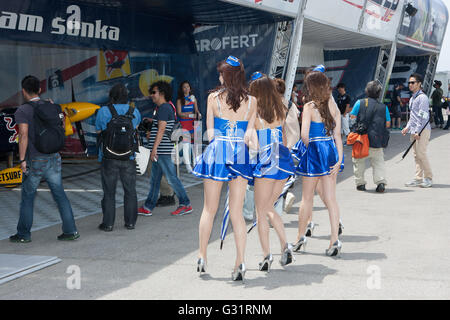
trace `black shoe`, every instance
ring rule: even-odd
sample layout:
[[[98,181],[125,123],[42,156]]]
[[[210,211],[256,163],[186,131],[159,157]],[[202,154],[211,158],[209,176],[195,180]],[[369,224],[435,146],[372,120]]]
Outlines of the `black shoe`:
[[[174,205],[176,204],[174,196],[161,196],[158,200],[156,206],[161,207]]]
[[[380,193],[384,193],[385,191],[385,185],[384,183],[380,183],[380,185],[379,183],[376,189],[376,192]]]
[[[446,126],[442,129],[445,130],[449,130],[449,126]]]
[[[113,230],[113,226],[106,226],[106,225],[102,223],[102,224],[99,225],[98,228],[103,231],[107,232],[111,232]]]
[[[359,191],[366,191],[365,185],[360,185],[355,188]]]
[[[58,236],[57,239],[63,241],[70,241],[78,239],[80,236],[78,232],[77,232],[70,234],[66,234],[64,233]]]
[[[10,236],[9,238],[10,242],[19,243],[27,243],[31,242],[31,239],[27,239],[16,234],[17,235]]]
[[[135,229],[135,225],[133,224],[125,224],[125,228],[129,230],[131,230]]]

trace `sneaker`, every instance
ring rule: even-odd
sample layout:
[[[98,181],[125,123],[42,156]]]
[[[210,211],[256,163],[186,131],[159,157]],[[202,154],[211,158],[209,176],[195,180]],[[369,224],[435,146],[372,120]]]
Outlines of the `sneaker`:
[[[151,210],[146,209],[145,206],[143,206],[138,209],[138,213],[137,213],[138,215],[147,216],[152,216],[152,214]]]
[[[180,216],[192,213],[193,211],[192,206],[188,205],[190,206],[179,206],[176,211],[171,212],[171,215],[174,216]]]
[[[428,178],[425,178],[423,182],[419,185],[421,186],[419,187],[426,188],[432,187],[432,180]]]
[[[295,199],[295,197],[293,193],[289,192],[286,195],[284,211],[287,213],[290,211],[294,203]]]
[[[377,186],[376,191],[376,192],[380,193],[384,193],[385,191],[385,184],[383,183],[381,183]]]
[[[156,206],[161,207],[175,205],[175,197],[173,196],[161,196],[158,200]]]
[[[359,185],[355,188],[359,191],[366,191],[365,185]]]
[[[19,234],[15,234],[15,235],[9,237],[10,242],[19,243],[27,243],[31,242],[31,239],[27,239],[23,237],[18,235]]]
[[[405,183],[405,186],[410,187],[416,187],[422,184],[422,181],[421,180],[413,179],[413,180],[407,183]]]
[[[64,233],[58,236],[57,239],[63,241],[70,241],[78,239],[80,236],[81,235],[77,232],[70,234],[66,234]]]

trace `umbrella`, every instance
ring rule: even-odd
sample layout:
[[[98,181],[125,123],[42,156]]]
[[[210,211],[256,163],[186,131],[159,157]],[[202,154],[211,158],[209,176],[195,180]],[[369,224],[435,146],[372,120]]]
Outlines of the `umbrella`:
[[[225,239],[229,223],[229,186],[227,189],[227,195],[224,210],[222,223],[221,230],[221,239],[220,250],[222,250],[224,239]]]
[[[281,199],[283,197],[286,195],[289,189],[293,184],[296,180],[297,177],[294,175],[287,180],[283,189],[280,195],[274,205],[275,207]],[[250,233],[257,224],[257,221],[256,218],[251,227],[248,231],[247,233]]]
[[[417,140],[414,139],[413,141],[407,149],[402,156],[402,158],[396,163],[398,163],[404,159]],[[423,131],[426,127],[430,121],[430,118],[421,130],[418,135],[420,136]]]

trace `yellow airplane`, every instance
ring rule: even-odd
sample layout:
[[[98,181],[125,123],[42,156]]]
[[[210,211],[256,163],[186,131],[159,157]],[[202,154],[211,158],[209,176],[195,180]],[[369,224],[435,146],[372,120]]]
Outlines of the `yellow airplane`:
[[[79,134],[81,130],[80,122],[90,117],[95,114],[96,110],[100,108],[100,106],[91,103],[81,102],[71,102],[73,103],[61,104],[60,105],[65,115],[65,135],[68,136],[74,134],[73,123],[77,126]],[[15,187],[22,183],[22,179],[23,175],[20,165],[15,167],[10,168],[0,171],[0,186],[11,188]],[[84,138],[81,132],[80,139]],[[18,139],[17,137],[15,143],[18,143]],[[15,130],[18,130],[17,126]]]

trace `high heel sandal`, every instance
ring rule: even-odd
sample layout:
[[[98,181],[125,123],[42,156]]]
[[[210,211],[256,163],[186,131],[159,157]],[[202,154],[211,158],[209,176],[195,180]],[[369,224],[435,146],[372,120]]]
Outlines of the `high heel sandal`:
[[[286,243],[285,248],[284,248],[280,262],[281,265],[284,266],[289,264],[296,259],[293,257],[292,246],[292,245],[288,243]]]
[[[294,244],[292,248],[292,251],[297,252],[301,249],[302,245],[303,246],[303,250],[307,249],[306,248],[307,240],[306,236],[302,236],[297,243]]]
[[[265,271],[269,272],[270,270],[271,265],[273,261],[273,257],[271,253],[269,253],[264,259],[263,261],[259,263],[259,270],[261,271]]]
[[[199,258],[197,264],[197,272],[201,273],[200,274],[201,276],[201,274],[206,272],[205,265],[206,267],[206,263],[204,259],[203,258]]]
[[[339,257],[341,252],[342,246],[342,242],[339,240],[337,240],[330,248],[326,250],[326,255],[329,256],[334,256]]]
[[[234,272],[232,272],[232,280],[235,281],[244,281],[246,270],[245,264],[243,263],[242,262]]]
[[[305,235],[307,237],[312,237],[313,232],[315,227],[316,227],[316,225],[312,220],[307,226],[307,227]]]
[[[339,224],[338,235],[341,235],[343,231],[342,230],[344,229],[343,225],[341,221],[339,221]]]

